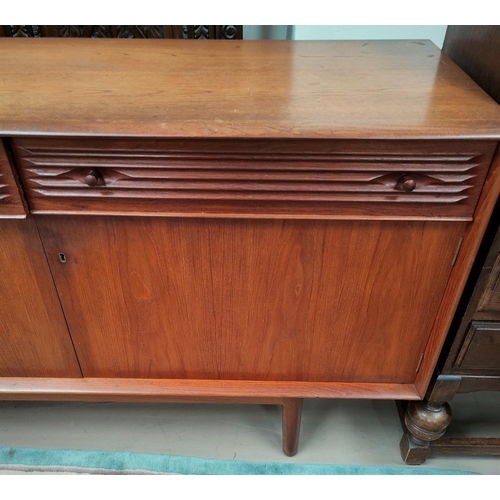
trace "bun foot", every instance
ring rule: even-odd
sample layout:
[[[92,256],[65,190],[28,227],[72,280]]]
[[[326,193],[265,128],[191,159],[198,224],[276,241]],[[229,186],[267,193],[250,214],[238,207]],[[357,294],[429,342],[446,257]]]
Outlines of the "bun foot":
[[[437,404],[432,404],[424,400],[425,401],[413,401],[409,403],[405,413],[405,424],[408,432],[404,434],[400,443],[400,449],[403,460],[408,464],[413,465],[419,465],[425,462],[429,455],[431,448],[431,443],[444,435],[451,421],[451,411],[450,407],[447,403]]]

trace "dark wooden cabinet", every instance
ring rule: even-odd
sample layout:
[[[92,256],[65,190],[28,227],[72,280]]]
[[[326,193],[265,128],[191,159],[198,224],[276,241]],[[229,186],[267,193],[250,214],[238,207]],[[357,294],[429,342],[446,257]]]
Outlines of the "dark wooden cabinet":
[[[29,214],[25,222],[34,232],[23,251],[43,260],[43,288],[26,289],[18,301],[50,302],[55,327],[44,347],[64,370],[56,375],[39,362],[38,370],[8,371],[0,379],[1,399],[233,402],[279,404],[283,407],[283,447],[286,454],[296,453],[303,397],[420,400],[424,395],[468,273],[500,189],[500,156],[494,155],[500,138],[500,108],[430,42],[397,41],[188,43],[176,40],[0,39],[0,63],[4,69],[0,129],[12,162],[10,183],[19,181]],[[4,363],[32,365],[15,360],[17,345],[40,352],[31,325],[20,324]],[[10,256],[14,280],[24,280],[23,263]],[[14,336],[15,309],[4,334],[8,340]],[[0,245],[11,246],[12,233],[5,231]],[[16,215],[20,206],[9,205],[3,212]],[[60,352],[49,350],[55,337]],[[40,322],[41,340],[47,324]]]
[[[0,27],[0,36],[19,38],[33,37],[35,38],[46,37],[69,38],[125,38],[170,39],[243,39],[243,25],[237,25],[5,25]]]
[[[491,222],[474,270],[471,275],[439,362],[424,402],[409,403],[405,417],[406,431],[402,438],[401,449],[403,457],[408,464],[422,464],[433,450],[435,453],[487,455],[495,454],[500,456],[500,438],[448,438],[445,433],[451,422],[451,409],[449,405],[456,393],[463,393],[488,390],[500,390],[500,245],[499,213],[497,209]],[[483,253],[487,251],[486,260]],[[494,238],[491,242],[492,230]]]
[[[451,409],[449,403],[455,394],[486,390],[500,390],[500,202],[497,202],[457,310],[433,378],[424,401],[409,404],[404,417],[406,430],[401,442],[402,455],[407,463],[422,464],[432,452],[454,454],[500,454],[500,438],[448,438],[445,433],[451,421]],[[443,50],[500,104],[500,26],[449,26]]]

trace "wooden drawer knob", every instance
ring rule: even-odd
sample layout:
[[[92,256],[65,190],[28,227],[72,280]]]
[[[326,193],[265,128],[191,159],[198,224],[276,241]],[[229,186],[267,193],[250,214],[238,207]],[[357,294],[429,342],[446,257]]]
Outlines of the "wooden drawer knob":
[[[102,176],[99,171],[93,169],[87,174],[85,178],[85,182],[88,186],[93,187],[94,187],[100,184],[104,184],[104,180]]]
[[[403,175],[398,181],[396,185],[396,189],[402,190],[406,192],[410,192],[414,190],[416,187],[416,180],[411,177],[407,175]]]

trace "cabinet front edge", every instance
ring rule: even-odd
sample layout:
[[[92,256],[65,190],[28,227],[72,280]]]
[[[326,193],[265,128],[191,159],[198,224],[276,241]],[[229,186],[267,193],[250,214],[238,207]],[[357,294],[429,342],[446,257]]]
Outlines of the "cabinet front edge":
[[[0,379],[0,400],[96,401],[119,402],[129,401],[144,402],[166,402],[174,400],[216,398],[323,398],[354,399],[420,399],[414,384],[378,383],[317,382],[269,381],[211,380],[167,379],[87,378],[37,378],[4,377]]]

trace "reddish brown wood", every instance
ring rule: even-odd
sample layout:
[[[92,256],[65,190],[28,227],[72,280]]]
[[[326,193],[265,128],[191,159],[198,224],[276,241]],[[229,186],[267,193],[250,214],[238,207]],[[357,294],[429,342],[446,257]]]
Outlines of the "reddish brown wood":
[[[483,263],[475,273],[471,275],[469,279],[474,285],[471,289],[465,309],[456,313],[460,316],[460,321],[455,330],[453,341],[447,352],[446,362],[442,365],[442,370],[450,373],[471,374],[498,375],[500,371],[499,351],[500,323],[500,231],[498,221],[494,213],[482,245],[483,252],[487,254]]]
[[[37,216],[38,225],[85,377],[114,377],[324,381],[412,383],[450,272],[453,255],[466,224],[445,222],[307,221],[263,221],[96,217],[86,218]],[[64,253],[68,263],[60,263],[59,253]]]
[[[3,69],[0,103],[0,136],[29,135],[180,137],[351,138],[404,139],[433,139],[500,138],[500,108],[430,41],[237,41],[229,43],[223,40],[204,43],[186,40],[164,40],[74,39],[24,39],[2,38],[0,42],[0,65]]]
[[[104,185],[104,181],[102,175],[98,170],[93,169],[89,171],[89,172],[85,177],[85,183],[90,187],[96,187],[99,185]]]
[[[297,218],[337,218],[434,219],[471,220],[496,144],[492,142],[410,141],[325,141],[303,140],[287,141],[159,140],[34,139],[30,138],[11,141],[33,213],[85,214],[92,213],[251,217]]]
[[[282,410],[282,442],[284,454],[290,457],[296,455],[298,450],[300,431],[301,418],[302,414],[303,400],[296,398],[284,398]]]
[[[403,175],[398,181],[395,187],[395,189],[402,190],[406,192],[410,192],[414,191],[417,185],[417,182],[414,176],[407,175]]]
[[[468,226],[462,245],[448,283],[426,350],[427,355],[425,356],[415,382],[418,391],[423,398],[429,384],[447,333],[449,329],[458,304],[483,236],[500,193],[500,148],[494,158],[475,211],[475,222]]]
[[[8,218],[12,219],[26,218],[28,212],[25,206],[22,196],[22,192],[12,168],[4,146],[0,139],[0,219]]]
[[[80,377],[81,374],[61,309],[34,221],[30,218],[22,221],[0,220],[0,377]]]
[[[395,398],[413,400],[419,398],[412,384],[313,382],[259,381],[207,380],[101,378],[58,379],[44,378],[16,378],[0,377],[0,392],[4,400],[95,401],[124,402],[128,401],[157,402],[180,401],[185,398],[189,401],[191,397],[197,401],[202,398],[291,398],[390,399]]]
[[[285,404],[285,449],[293,453],[298,435],[298,406],[288,399],[308,397],[422,398],[480,240],[500,188],[500,158],[487,173],[500,133],[500,108],[429,42],[268,42],[195,45],[189,42],[145,41],[133,44],[123,41],[0,40],[2,75],[0,133],[14,150],[30,208],[37,216],[47,258],[86,379],[0,377],[0,393],[4,399],[147,401],[263,399]],[[407,454],[420,453],[408,439]]]

